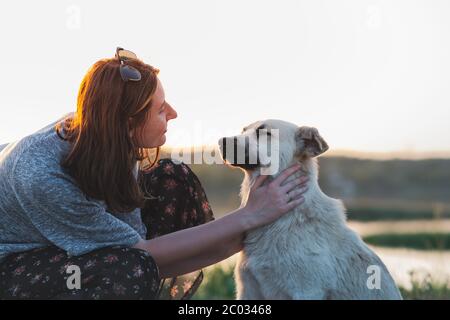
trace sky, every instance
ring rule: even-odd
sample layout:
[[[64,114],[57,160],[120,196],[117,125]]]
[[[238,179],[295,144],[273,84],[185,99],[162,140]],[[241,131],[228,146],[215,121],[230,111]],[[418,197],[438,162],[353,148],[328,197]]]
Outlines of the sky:
[[[159,68],[167,100],[178,112],[178,118],[170,122],[167,137],[167,146],[215,144],[219,137],[236,134],[246,125],[258,120],[273,118],[316,127],[333,150],[343,149],[364,152],[417,152],[450,151],[450,0],[393,0],[387,1],[368,0],[254,1],[181,0],[135,1],[27,1],[4,2],[0,11],[1,51],[0,104],[0,144],[17,140],[74,111],[78,87],[88,68],[99,59],[113,56],[117,45],[132,50],[144,61]]]

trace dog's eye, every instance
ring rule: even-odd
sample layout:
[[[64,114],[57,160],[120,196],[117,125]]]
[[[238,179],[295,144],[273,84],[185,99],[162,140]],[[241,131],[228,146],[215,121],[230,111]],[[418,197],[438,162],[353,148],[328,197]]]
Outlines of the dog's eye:
[[[265,129],[261,129],[261,133],[265,133],[267,137],[268,136],[271,136],[271,132],[270,131]],[[260,131],[259,129],[258,131]]]

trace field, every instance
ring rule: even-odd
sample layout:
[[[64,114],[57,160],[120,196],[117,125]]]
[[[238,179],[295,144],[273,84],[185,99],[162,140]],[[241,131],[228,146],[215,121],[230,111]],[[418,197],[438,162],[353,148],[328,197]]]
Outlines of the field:
[[[382,259],[388,267],[406,299],[450,299],[450,169],[450,160],[371,160],[337,157],[324,158],[319,161],[321,172],[319,182],[323,191],[331,197],[342,199],[346,205],[349,224],[371,247]],[[240,170],[217,165],[190,165],[203,184],[216,217],[220,217],[238,207],[240,202],[238,195],[243,174]],[[205,270],[205,280],[193,298],[197,299],[234,299],[234,277],[233,276],[234,256]]]

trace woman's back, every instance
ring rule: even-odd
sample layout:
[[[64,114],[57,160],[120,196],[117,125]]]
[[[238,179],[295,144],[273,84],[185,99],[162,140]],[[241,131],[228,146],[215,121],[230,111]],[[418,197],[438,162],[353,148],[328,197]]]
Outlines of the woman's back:
[[[0,152],[0,259],[10,253],[24,251],[40,247],[56,244],[63,248],[70,254],[77,255],[107,245],[127,245],[136,243],[140,237],[145,237],[146,230],[140,219],[140,208],[128,213],[113,215],[107,212],[104,202],[87,198],[76,185],[75,181],[61,167],[60,162],[70,149],[70,143],[59,138],[54,127],[59,120],[28,136],[6,146]]]

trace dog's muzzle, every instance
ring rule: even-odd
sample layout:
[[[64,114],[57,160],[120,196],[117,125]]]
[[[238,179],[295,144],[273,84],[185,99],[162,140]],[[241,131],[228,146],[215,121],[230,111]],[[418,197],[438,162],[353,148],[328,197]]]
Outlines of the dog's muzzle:
[[[239,146],[238,142],[238,138],[236,137],[224,137],[219,140],[219,147],[223,158],[226,162],[232,166],[239,167],[246,170],[253,170],[260,167],[259,154],[256,155],[256,159],[250,159],[249,152],[250,148],[249,143],[249,138],[245,136],[245,142],[243,146]]]

